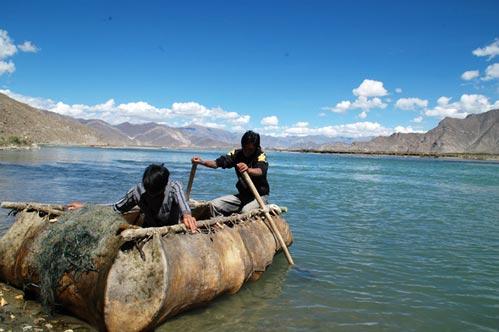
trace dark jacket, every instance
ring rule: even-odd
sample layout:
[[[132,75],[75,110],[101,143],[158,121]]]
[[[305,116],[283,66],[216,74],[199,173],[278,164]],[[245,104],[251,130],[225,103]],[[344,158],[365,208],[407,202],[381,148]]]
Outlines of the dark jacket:
[[[260,168],[262,171],[262,175],[257,177],[250,176],[260,195],[268,195],[270,191],[267,179],[267,174],[268,164],[265,153],[259,148],[254,155],[248,158],[245,157],[242,149],[235,149],[225,155],[223,155],[216,159],[217,167],[226,168],[230,168],[234,167],[241,162],[245,163],[250,168]],[[236,187],[238,190],[241,201],[248,202],[254,199],[253,194],[247,186],[239,171],[235,168],[236,174],[238,180]]]
[[[171,225],[179,223],[180,217],[186,213],[191,213],[189,206],[183,192],[181,184],[176,181],[169,181],[165,188],[164,193],[154,197],[149,195],[146,191],[142,183],[140,183],[130,189],[121,200],[113,205],[113,209],[118,212],[123,213],[131,210],[134,206],[138,205],[144,217],[143,227],[157,227]]]

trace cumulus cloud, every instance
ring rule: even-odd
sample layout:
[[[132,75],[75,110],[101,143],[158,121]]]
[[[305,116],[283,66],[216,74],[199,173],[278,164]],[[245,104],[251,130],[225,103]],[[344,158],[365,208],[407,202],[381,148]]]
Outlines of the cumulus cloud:
[[[363,79],[365,80],[361,83],[359,87],[352,90],[352,91],[355,96],[372,97],[379,97],[387,95],[387,90],[383,87],[383,82],[374,80],[367,79]]]
[[[366,118],[369,110],[378,108],[383,109],[387,107],[387,103],[378,97],[387,96],[387,91],[384,87],[382,82],[368,79],[364,79],[364,81],[356,88],[352,90],[353,94],[358,98],[353,101],[345,100],[338,103],[333,107],[325,108],[335,113],[343,113],[349,110],[353,110],[357,109],[362,111],[359,115],[360,118]]]
[[[351,109],[360,109],[366,112],[374,108],[378,108],[382,109],[386,108],[387,104],[383,102],[380,98],[376,97],[370,99],[364,96],[359,96],[351,105]]]
[[[482,57],[489,56],[488,60],[492,60],[495,56],[499,55],[499,39],[494,39],[496,40],[489,45],[488,45],[482,48],[478,48],[472,51],[472,52],[475,56]]]
[[[461,75],[461,79],[464,80],[468,81],[473,79],[479,77],[479,70],[469,70],[471,71],[466,71]]]
[[[0,75],[7,73],[13,73],[15,70],[15,64],[11,60],[7,60],[16,54],[20,50],[24,52],[35,52],[39,50],[31,41],[26,41],[22,44],[16,46],[13,41],[9,36],[7,31],[0,29]]]
[[[11,61],[5,62],[7,61],[1,61],[0,59],[0,75],[4,74],[5,73],[13,73],[15,70],[15,64]]]
[[[415,110],[423,108],[426,108],[428,105],[428,100],[417,98],[401,98],[399,99],[398,99],[395,105],[396,108],[403,110]]]
[[[284,130],[285,135],[303,136],[310,135],[324,135],[330,137],[345,137],[356,138],[369,137],[383,135],[389,135],[394,132],[392,129],[386,128],[375,122],[359,122],[348,124],[321,127],[317,128],[311,128],[307,122],[299,122],[293,126]]]
[[[30,41],[26,41],[23,43],[16,46],[23,52],[32,53],[37,53],[39,50],[39,48]]]
[[[493,64],[488,66],[485,71],[485,75],[482,79],[486,81],[499,78],[499,63],[495,63]]]
[[[445,117],[464,118],[468,115],[474,113],[476,114],[485,112],[491,109],[499,107],[499,99],[492,104],[487,96],[476,94],[463,94],[459,101],[451,103],[451,98],[443,96],[437,100],[437,105],[435,108],[426,110],[425,115],[427,116],[443,118]]]
[[[342,101],[338,103],[337,102],[336,106],[330,109],[332,112],[339,113],[343,113],[347,111],[351,106],[351,102],[349,101]]]
[[[424,133],[424,131],[416,130],[414,130],[411,126],[405,127],[401,126],[397,126],[394,128],[394,132],[397,133]]]
[[[395,92],[400,94],[401,92],[402,94],[402,89],[401,88],[397,88],[396,87]]]
[[[3,30],[0,29],[0,59],[4,59],[13,56],[17,51],[17,49],[15,45],[10,38],[7,31]]]
[[[150,122],[167,123],[168,125],[179,126],[194,123],[215,128],[223,128],[234,131],[243,129],[250,122],[250,115],[242,115],[235,112],[228,112],[219,107],[209,108],[196,102],[174,103],[170,108],[164,107],[157,107],[146,102],[142,101],[117,104],[114,99],[109,99],[103,103],[94,105],[78,104],[69,104],[59,101],[57,102],[50,99],[38,98],[20,95],[9,90],[0,90],[0,92],[5,94],[12,98],[36,108],[43,109],[68,116],[86,119],[99,119],[114,124],[125,122],[139,123]]]
[[[263,126],[270,127],[268,126],[273,127],[277,126],[279,121],[277,116],[270,116],[262,118],[261,123]]]

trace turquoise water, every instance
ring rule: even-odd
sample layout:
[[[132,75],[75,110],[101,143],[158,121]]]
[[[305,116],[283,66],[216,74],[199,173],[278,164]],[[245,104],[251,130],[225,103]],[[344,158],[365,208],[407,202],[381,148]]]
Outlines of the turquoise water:
[[[178,316],[160,327],[158,331],[195,330],[201,329],[223,331],[245,330],[390,331],[497,331],[499,327],[499,164],[495,163],[428,159],[282,153],[268,152],[272,202],[289,207],[286,217],[291,226],[296,241],[290,249],[297,267],[289,269],[283,254],[276,256],[274,263],[259,281],[248,283],[237,295],[223,296],[209,305]],[[216,158],[221,152],[208,152],[75,148],[44,148],[33,151],[0,151],[0,201],[33,201],[66,203],[71,200],[103,203],[116,201],[131,185],[140,180],[143,169],[151,162],[165,162],[172,172],[173,177],[186,183],[190,169],[190,157],[197,153],[204,158]],[[193,187],[193,199],[208,199],[234,191],[235,177],[233,170],[215,170],[199,167]],[[0,233],[4,233],[13,220],[0,210]]]

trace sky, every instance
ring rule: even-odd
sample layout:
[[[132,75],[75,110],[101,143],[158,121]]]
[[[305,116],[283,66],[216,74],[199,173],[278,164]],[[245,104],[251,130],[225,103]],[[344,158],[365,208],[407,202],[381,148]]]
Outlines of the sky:
[[[114,124],[125,122],[139,123],[152,121],[177,127],[196,124],[238,132],[249,129],[272,135],[325,135],[333,137],[361,137],[387,135],[397,132],[424,132],[433,128],[446,116],[461,118],[499,107],[499,1],[307,1],[119,1],[17,1],[3,0],[0,6],[0,92],[36,107],[79,118],[101,119]]]

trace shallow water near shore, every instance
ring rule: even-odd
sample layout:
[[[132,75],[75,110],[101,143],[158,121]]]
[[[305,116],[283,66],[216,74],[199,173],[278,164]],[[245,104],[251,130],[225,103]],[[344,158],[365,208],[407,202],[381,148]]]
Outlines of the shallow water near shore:
[[[297,266],[289,269],[283,255],[279,254],[260,280],[246,284],[239,293],[220,297],[208,305],[177,316],[159,327],[158,331],[194,330],[245,331],[275,330],[356,331],[408,331],[445,330],[491,331],[499,329],[499,163],[413,158],[268,152],[269,180],[271,187],[271,201],[290,210],[285,216],[293,231],[295,243],[289,248]],[[174,178],[187,183],[192,155],[199,155],[206,159],[213,159],[225,151],[205,152],[153,150],[45,147],[38,150],[18,151],[0,151],[0,201],[34,201],[52,203],[66,203],[73,200],[97,203],[110,203],[115,201],[140,179],[144,168],[151,162],[164,162]],[[213,170],[198,166],[192,194],[193,199],[211,199],[220,195],[234,192],[235,179],[234,170]],[[0,234],[4,234],[13,221],[6,209],[0,212]]]

